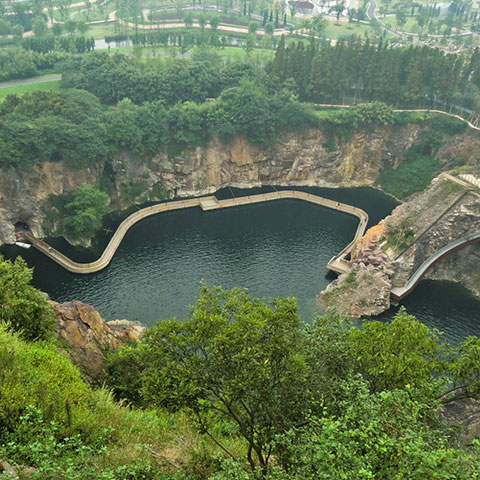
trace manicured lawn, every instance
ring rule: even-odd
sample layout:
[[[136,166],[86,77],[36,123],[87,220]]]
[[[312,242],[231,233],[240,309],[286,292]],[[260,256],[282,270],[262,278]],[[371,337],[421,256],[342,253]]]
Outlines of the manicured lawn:
[[[367,24],[360,23],[354,22],[353,23],[343,22],[343,21],[338,24],[334,21],[329,20],[324,34],[327,38],[332,39],[337,39],[343,37],[354,35],[364,37],[366,33],[372,38],[375,34],[375,30],[371,25]]]
[[[92,37],[96,39],[103,39],[107,36],[113,36],[120,32],[115,32],[115,24],[111,23],[106,23],[102,24],[91,25],[86,35],[88,37]]]
[[[41,91],[58,90],[60,81],[56,80],[38,83],[27,84],[9,87],[0,88],[0,100],[6,97],[7,95],[12,94],[22,95],[26,93],[39,90]]]

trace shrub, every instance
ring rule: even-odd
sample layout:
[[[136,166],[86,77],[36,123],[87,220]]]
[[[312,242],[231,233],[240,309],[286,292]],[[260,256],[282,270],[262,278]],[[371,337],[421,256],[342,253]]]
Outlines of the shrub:
[[[48,303],[31,284],[33,270],[28,268],[24,260],[19,256],[14,262],[4,260],[0,255],[0,321],[9,326],[20,333],[22,337],[28,340],[47,339],[51,337],[55,328],[55,318],[52,310]]]
[[[46,419],[56,421],[62,429],[69,430],[76,407],[85,406],[88,396],[88,387],[81,377],[77,368],[73,366],[67,358],[58,352],[55,344],[46,342],[28,343],[21,339],[18,334],[8,331],[5,326],[0,326],[0,438],[15,427],[21,416],[25,413],[28,406],[33,406],[42,410]]]

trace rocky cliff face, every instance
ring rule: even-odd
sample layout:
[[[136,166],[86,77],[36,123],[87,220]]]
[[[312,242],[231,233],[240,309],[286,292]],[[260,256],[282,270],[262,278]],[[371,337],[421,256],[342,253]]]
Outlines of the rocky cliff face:
[[[336,305],[340,312],[354,317],[379,314],[390,307],[390,292],[392,288],[402,286],[427,258],[447,244],[468,234],[480,231],[480,190],[459,184],[454,179],[442,176],[435,178],[427,191],[416,194],[408,201],[398,207],[378,225],[368,232],[357,247],[354,257],[354,268],[351,274],[341,276],[322,293],[321,300],[328,305]],[[458,281],[480,297],[480,244],[477,243],[455,252],[437,262],[424,278]]]
[[[0,173],[0,243],[14,243],[14,223],[21,221],[29,224],[35,234],[42,236],[46,227],[45,220],[49,195],[57,195],[86,183],[107,185],[109,192],[111,210],[121,210],[135,203],[161,199],[166,190],[174,191],[180,196],[207,194],[226,186],[250,187],[268,184],[291,186],[300,185],[336,187],[343,186],[349,187],[370,185],[376,181],[382,167],[401,163],[405,152],[416,139],[421,129],[418,125],[407,125],[399,128],[377,127],[368,132],[355,133],[348,139],[333,145],[322,130],[314,129],[286,135],[272,147],[261,149],[238,137],[227,146],[215,139],[204,147],[174,155],[160,154],[148,159],[140,159],[127,152],[120,152],[92,168],[80,171],[70,171],[61,163],[45,163],[36,167],[32,172],[6,171]]]
[[[104,164],[100,164],[95,167],[79,171],[68,170],[62,162],[55,163],[46,162],[41,165],[37,165],[32,171],[24,171],[16,170],[0,171],[0,244],[11,243],[15,242],[15,223],[24,222],[29,224],[34,234],[43,237],[43,224],[48,206],[48,195],[58,195],[65,191],[74,189],[83,184],[95,184],[99,182],[104,168]]]
[[[77,365],[85,376],[94,382],[102,379],[104,374],[105,360],[105,354],[125,344],[139,339],[145,328],[141,323],[124,320],[115,320],[107,322],[103,320],[98,312],[91,306],[78,301],[60,303],[50,302],[57,318],[57,336],[61,340],[73,362]]]

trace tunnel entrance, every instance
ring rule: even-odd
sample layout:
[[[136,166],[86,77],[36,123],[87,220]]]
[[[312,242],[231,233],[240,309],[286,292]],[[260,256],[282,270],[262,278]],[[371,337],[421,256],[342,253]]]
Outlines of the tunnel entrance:
[[[31,229],[27,220],[22,220],[18,221],[14,224],[15,228],[15,233],[21,233],[26,232],[31,233]]]

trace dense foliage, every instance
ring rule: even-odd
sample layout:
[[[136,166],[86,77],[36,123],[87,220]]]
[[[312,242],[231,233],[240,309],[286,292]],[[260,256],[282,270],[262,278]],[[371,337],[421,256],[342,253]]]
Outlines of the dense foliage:
[[[187,320],[163,320],[149,330],[141,343],[113,353],[110,360],[109,379],[117,394],[139,404],[150,404],[173,411],[188,409],[202,433],[214,440],[226,454],[239,460],[215,434],[214,429],[220,423],[228,423],[247,443],[245,456],[255,477],[296,480],[326,478],[361,478],[470,479],[479,475],[478,462],[465,450],[456,448],[450,433],[437,417],[438,399],[449,388],[462,386],[461,391],[478,392],[477,339],[469,339],[456,351],[441,343],[435,333],[402,310],[392,323],[366,322],[362,331],[335,315],[319,318],[310,326],[300,323],[294,299],[274,299],[270,303],[250,298],[241,289],[228,290],[203,288]],[[226,463],[214,479],[251,478],[242,470],[242,463]],[[461,379],[455,375],[464,366],[472,375],[462,372]]]
[[[80,239],[91,239],[101,227],[103,217],[107,213],[108,195],[100,191],[95,187],[88,185],[82,185],[76,190],[71,190],[52,198],[50,202],[51,206],[54,210],[47,214],[57,222],[58,233],[66,234],[69,238]]]
[[[21,48],[2,48],[0,51],[0,81],[30,77],[44,73],[46,70],[51,69],[66,59],[68,55],[61,52],[39,53]],[[34,42],[28,38],[24,41]]]
[[[308,108],[297,103],[286,89],[273,94],[264,87],[241,79],[243,73],[248,76],[248,67],[237,66],[225,72],[222,83],[224,90],[216,102],[196,103],[192,100],[203,101],[208,91],[197,78],[188,76],[195,71],[206,71],[207,67],[201,63],[197,64],[173,63],[169,71],[172,77],[170,85],[157,79],[152,83],[158,91],[151,96],[154,100],[135,105],[128,97],[147,93],[139,88],[136,78],[127,90],[121,85],[122,79],[115,70],[112,78],[92,77],[95,87],[90,89],[102,96],[113,94],[121,100],[116,108],[106,109],[94,95],[84,91],[68,89],[57,92],[35,92],[19,97],[10,94],[0,105],[0,167],[31,167],[36,159],[43,161],[65,161],[68,168],[79,169],[93,165],[111,149],[125,148],[140,155],[156,153],[170,149],[192,148],[206,143],[212,135],[219,135],[225,142],[240,134],[255,143],[271,144],[278,133],[316,124],[316,117]],[[187,78],[189,85],[179,83],[181,78]],[[120,60],[119,68],[121,69],[124,61]]]
[[[354,37],[347,41],[338,41],[334,46],[327,42],[307,44],[303,42],[291,43],[287,46],[283,40],[279,43],[271,72],[281,80],[293,82],[300,99],[322,103],[343,103],[347,100],[360,101],[370,101],[377,100],[395,105],[416,107],[427,106],[445,109],[455,104],[478,112],[480,108],[480,51],[476,50],[470,57],[446,53],[438,49],[424,46],[413,46],[406,48],[398,48],[382,42],[377,44]]]
[[[106,390],[91,390],[54,340],[29,342],[12,332],[12,321],[0,318],[0,457],[14,463],[30,479],[95,480],[255,480],[309,480],[340,478],[413,479],[417,480],[450,479],[469,480],[480,477],[478,441],[467,448],[458,446],[456,432],[447,428],[439,416],[440,400],[480,394],[479,338],[470,337],[455,350],[440,342],[436,334],[401,310],[392,323],[366,322],[361,330],[333,313],[315,319],[310,326],[299,321],[295,299],[280,298],[267,301],[251,298],[241,289],[226,290],[201,286],[200,296],[186,320],[164,320],[148,330],[142,341],[110,353],[107,377],[118,398],[127,398],[134,406],[128,407],[116,402]],[[22,312],[23,306],[3,282],[10,295],[1,299],[2,311]],[[10,279],[12,268],[24,275],[25,264],[0,261],[0,278]],[[29,289],[39,298],[25,276],[17,289],[17,298]]]
[[[23,259],[19,257],[14,262],[6,261],[0,256],[0,321],[19,332],[23,338],[30,340],[47,339],[51,337],[55,328],[55,318],[47,302],[30,283],[32,279],[32,269],[29,269]]]
[[[35,92],[20,97],[9,95],[0,105],[0,167],[31,167],[37,159],[43,161],[65,161],[70,168],[79,169],[96,162],[98,158],[106,153],[106,146],[104,142],[105,132],[103,121],[103,110],[97,99],[87,92],[67,90],[58,92]]]
[[[258,77],[262,85],[268,81],[265,75],[247,64],[235,64],[223,66],[201,61],[172,61],[164,63],[155,63],[149,68],[135,60],[119,54],[111,56],[105,53],[93,53],[67,63],[63,64],[63,86],[70,88],[78,88],[87,90],[96,95],[102,103],[114,104],[127,97],[137,104],[149,101],[161,101],[166,105],[189,101],[202,102],[209,97],[216,97],[226,88],[236,86],[245,78],[252,80]]]

